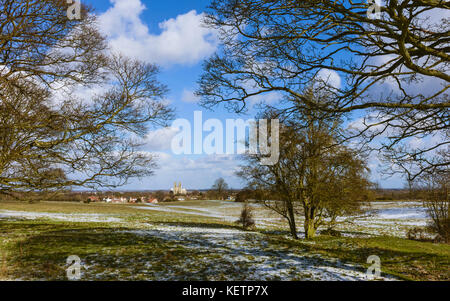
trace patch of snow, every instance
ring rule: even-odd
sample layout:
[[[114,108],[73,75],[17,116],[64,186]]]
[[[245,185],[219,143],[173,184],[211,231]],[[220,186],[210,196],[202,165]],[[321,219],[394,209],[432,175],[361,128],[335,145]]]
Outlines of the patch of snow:
[[[43,218],[66,221],[71,222],[121,222],[121,219],[100,214],[71,214],[55,213],[37,212],[15,211],[6,210],[2,210],[0,213],[0,219],[9,219],[13,218],[26,219],[33,220]]]
[[[209,205],[212,203],[217,206],[205,207],[186,206],[178,205],[165,205],[145,204],[145,206],[133,207],[134,209],[150,210],[175,213],[208,217],[220,219],[229,222],[234,222],[238,220],[240,215],[243,204],[234,202],[224,201],[208,201]],[[269,217],[265,215],[263,217],[262,213],[267,213],[267,209],[265,212],[254,212],[255,217],[254,218],[256,226],[278,226],[282,220],[280,217]],[[252,207],[257,208],[264,208],[264,206],[260,204],[251,204]]]
[[[404,237],[410,227],[422,227],[427,225],[426,210],[421,202],[412,201],[406,202],[373,202],[370,206],[370,211],[372,215],[364,218],[360,218],[354,221],[354,224],[343,224],[337,228],[339,231],[350,232],[343,235],[350,236],[388,235]],[[151,210],[181,214],[202,216],[220,219],[224,221],[231,222],[238,220],[242,206],[242,203],[231,202],[227,201],[208,201],[208,206],[204,207],[178,204],[174,205],[157,205],[149,204],[144,207],[133,207],[140,209]],[[262,204],[250,204],[254,209],[254,219],[257,227],[270,229],[279,228],[287,229],[284,219],[269,210]],[[299,216],[297,221],[300,225],[303,221],[303,217]]]
[[[376,215],[378,218],[383,219],[426,219],[427,217],[426,209],[424,208],[410,208],[406,207],[408,208],[393,208],[377,210]]]
[[[356,266],[342,263],[336,259],[324,258],[316,254],[306,253],[295,254],[285,250],[273,249],[269,247],[262,234],[254,232],[246,232],[234,229],[214,228],[204,228],[160,225],[156,226],[148,225],[149,229],[120,231],[137,235],[152,236],[181,245],[194,251],[199,254],[212,252],[230,265],[239,267],[246,276],[245,280],[293,280],[297,279],[308,280],[369,280],[363,268]],[[221,272],[221,265],[208,266],[208,268],[213,281],[215,275]],[[169,272],[162,280],[174,280]],[[196,261],[196,265],[206,264],[212,260],[207,258],[203,263]],[[396,280],[388,275],[380,280]],[[236,280],[232,274],[228,280]],[[187,268],[192,265],[187,264]]]
[[[132,207],[136,209],[149,210],[164,212],[170,212],[172,213],[183,214],[201,216],[216,218],[218,218],[227,221],[233,222],[237,219],[235,218],[230,216],[219,214],[208,213],[204,211],[202,213],[199,209],[195,209],[193,210],[197,210],[197,212],[173,209],[168,206],[156,206],[158,205],[152,206],[148,205],[144,207],[141,206],[137,207]],[[192,210],[193,209],[188,209],[188,210]]]

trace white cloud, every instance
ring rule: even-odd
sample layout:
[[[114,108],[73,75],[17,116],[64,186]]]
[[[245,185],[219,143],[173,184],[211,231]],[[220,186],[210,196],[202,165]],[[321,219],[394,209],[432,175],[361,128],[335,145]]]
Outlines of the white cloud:
[[[272,91],[267,93],[249,98],[250,102],[250,107],[252,107],[259,104],[266,104],[268,105],[275,104],[280,101],[283,97],[281,93]]]
[[[193,91],[185,89],[184,88],[181,98],[183,102],[192,103],[197,103],[200,99],[199,97],[195,95]]]
[[[341,78],[337,72],[333,70],[326,69],[322,69],[318,72],[317,76],[318,80],[322,81],[329,86],[334,87],[332,88],[340,89],[341,87]]]
[[[249,108],[252,108],[260,104],[264,104],[271,105],[275,104],[281,100],[283,96],[280,92],[276,91],[272,91],[270,92],[252,96],[247,99]],[[262,88],[254,81],[252,80],[247,80],[242,82],[241,83],[241,84],[248,94],[251,94],[256,92]]]
[[[431,76],[427,76],[420,74],[416,74],[414,82],[408,80],[409,76],[405,74],[412,71],[404,66],[398,67],[393,71],[391,76],[385,77],[366,92],[373,98],[386,97],[392,92],[399,95],[403,95],[399,85],[399,78],[402,88],[410,95],[419,95],[430,96],[444,89],[447,84],[444,80]],[[382,55],[368,61],[368,64],[376,66],[383,66],[382,70],[386,70],[399,60],[399,55]],[[414,62],[420,66],[425,67],[429,58],[422,58]],[[442,68],[442,63],[436,69]],[[369,69],[372,71],[376,70],[374,67]],[[406,73],[403,75],[396,75],[399,73]]]
[[[166,151],[171,149],[171,142],[174,136],[178,133],[179,129],[171,127],[164,128],[149,132],[144,139],[145,146],[144,146],[146,150],[153,151]]]
[[[370,127],[370,131],[380,133],[378,132],[383,132],[383,137],[387,137],[387,133],[384,131],[385,127],[385,126],[383,122],[387,120],[386,119],[379,116],[380,115],[375,112],[371,113],[370,113],[366,116],[364,116],[352,121],[348,124],[348,129],[351,130],[355,130],[362,131]]]
[[[174,181],[177,178],[184,182],[187,187],[204,188],[210,188],[217,178],[222,177],[227,181],[229,185],[236,187],[241,185],[237,184],[243,181],[235,175],[240,162],[237,160],[235,155],[208,155],[198,157],[192,156],[178,156],[174,157],[169,155],[160,161],[162,169],[156,172],[156,177],[164,177],[173,179],[169,183]]]
[[[236,160],[236,156],[232,155],[184,156],[176,156],[163,152],[157,152],[157,161],[160,168],[155,171],[155,175],[151,177],[143,179],[140,182],[136,181],[132,184],[128,185],[125,189],[139,190],[152,189],[170,189],[175,181],[180,182],[189,190],[210,188],[218,177],[223,177],[230,187],[236,188],[245,187],[245,182],[234,174],[237,171],[240,161]]]
[[[213,53],[217,47],[217,40],[215,31],[207,28],[202,25],[203,13],[198,13],[194,10],[163,22],[158,25],[162,32],[158,35],[150,33],[147,25],[142,21],[140,17],[142,13],[146,8],[141,2],[141,0],[110,0],[113,6],[99,17],[99,21],[100,29],[109,37],[111,49],[131,57],[165,66],[177,64],[195,64]]]
[[[411,139],[409,143],[409,146],[415,149],[423,146],[424,144],[424,139],[417,137],[415,137]]]

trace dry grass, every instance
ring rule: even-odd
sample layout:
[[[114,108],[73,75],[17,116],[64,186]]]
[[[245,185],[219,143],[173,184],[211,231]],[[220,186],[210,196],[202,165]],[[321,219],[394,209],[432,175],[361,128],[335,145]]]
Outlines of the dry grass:
[[[42,202],[36,204],[10,202],[0,204],[0,210],[6,210],[60,213],[89,213],[113,215],[124,221],[120,223],[103,223],[55,221],[48,219],[25,220],[17,219],[0,219],[0,280],[27,279],[65,280],[64,266],[66,257],[77,253],[91,265],[91,270],[87,270],[83,279],[96,280],[160,280],[161,278],[207,280],[220,261],[225,274],[217,276],[217,280],[239,279],[239,264],[225,262],[213,248],[201,253],[198,249],[188,249],[184,241],[170,241],[156,237],[134,235],[133,231],[157,224],[193,228],[203,228],[236,229],[236,225],[211,217],[145,210],[137,210],[134,205],[91,204]],[[382,259],[382,271],[405,279],[420,280],[449,280],[450,246],[437,244],[411,241],[402,238],[384,237],[355,238],[349,237],[336,238],[330,237],[320,237],[313,241],[294,241],[286,237],[285,229],[279,227],[276,231],[260,231],[255,252],[266,249],[272,252],[290,252],[304,254],[322,254],[331,258],[338,258],[348,263],[365,264],[368,255],[378,254]],[[218,206],[205,200],[194,202],[162,204],[167,207],[173,205],[190,207],[199,206]],[[189,270],[197,266],[197,270]]]

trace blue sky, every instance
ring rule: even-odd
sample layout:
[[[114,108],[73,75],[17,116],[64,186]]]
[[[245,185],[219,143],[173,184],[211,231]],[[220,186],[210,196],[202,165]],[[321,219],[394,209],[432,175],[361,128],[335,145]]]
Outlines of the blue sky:
[[[92,5],[99,17],[100,29],[110,37],[110,44],[113,49],[120,51],[129,56],[160,65],[161,71],[159,79],[171,89],[166,98],[176,110],[176,117],[193,120],[194,111],[203,110],[203,119],[216,118],[224,121],[228,118],[239,118],[248,119],[253,117],[254,111],[245,116],[239,116],[229,113],[222,108],[218,108],[214,111],[208,111],[198,105],[192,93],[196,88],[196,83],[202,71],[202,62],[215,51],[217,44],[214,33],[200,25],[202,15],[210,0],[181,1],[177,0],[154,1],[146,0],[82,0],[83,3]],[[170,142],[175,132],[167,129],[159,129],[148,134],[145,151],[159,154],[160,167],[152,177],[134,180],[122,189],[132,190],[169,189],[175,181],[181,181],[188,190],[210,188],[218,177],[224,177],[232,188],[241,188],[246,184],[233,174],[239,163],[234,156],[216,155],[193,155],[175,156],[170,149]],[[383,180],[374,172],[373,180],[379,181],[383,187],[402,187],[402,182],[399,178]],[[376,161],[372,161],[372,170],[376,166]]]

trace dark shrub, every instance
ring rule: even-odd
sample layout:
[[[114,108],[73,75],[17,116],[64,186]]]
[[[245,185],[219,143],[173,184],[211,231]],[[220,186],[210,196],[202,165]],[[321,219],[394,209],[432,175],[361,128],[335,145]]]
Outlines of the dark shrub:
[[[342,237],[341,232],[338,231],[333,229],[326,229],[328,230],[324,230],[319,233],[322,235],[326,235],[336,237]]]
[[[241,224],[244,229],[247,229],[256,225],[253,219],[253,209],[247,204],[249,203],[245,203],[241,212],[241,214],[240,219],[235,223]]]
[[[410,229],[409,229],[407,233],[407,238],[410,240],[420,241],[424,241],[429,240],[427,237],[425,229],[417,227],[415,227]]]

